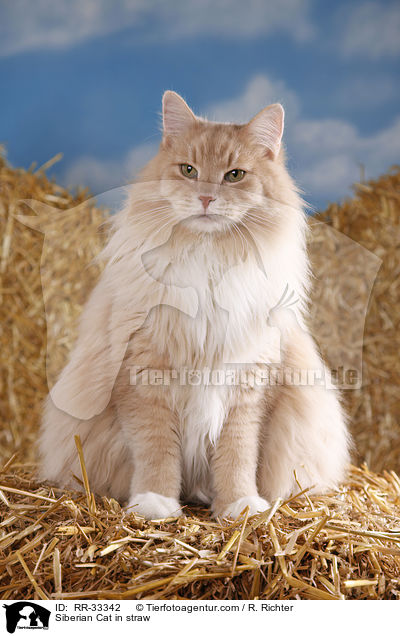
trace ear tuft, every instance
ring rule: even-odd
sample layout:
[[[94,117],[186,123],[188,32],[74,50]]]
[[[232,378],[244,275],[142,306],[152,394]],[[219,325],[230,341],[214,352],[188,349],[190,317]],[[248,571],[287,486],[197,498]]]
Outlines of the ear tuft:
[[[277,103],[265,108],[256,115],[247,125],[250,132],[257,142],[265,147],[274,159],[279,154],[284,127],[284,110],[281,104]]]
[[[192,124],[196,121],[196,117],[191,110],[182,97],[173,91],[166,91],[163,96],[163,130],[164,136],[173,135],[178,135],[182,133]]]

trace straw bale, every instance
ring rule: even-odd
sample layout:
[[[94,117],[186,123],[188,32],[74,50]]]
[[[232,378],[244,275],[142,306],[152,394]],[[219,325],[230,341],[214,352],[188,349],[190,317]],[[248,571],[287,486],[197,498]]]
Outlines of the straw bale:
[[[298,496],[287,501],[276,500],[269,511],[250,517],[247,509],[234,521],[210,519],[209,511],[194,507],[185,509],[186,517],[159,521],[146,521],[132,512],[124,510],[114,499],[92,497],[90,492],[64,491],[36,482],[29,466],[16,463],[7,465],[0,475],[0,497],[3,514],[0,524],[0,597],[7,599],[247,599],[400,599],[400,479],[393,471],[378,475],[363,467],[352,467],[346,484],[338,491],[319,496]]]
[[[81,190],[74,196],[47,178],[43,168],[37,170],[34,165],[30,170],[14,169],[7,164],[4,155],[0,153],[0,423],[0,459],[9,457],[16,449],[28,461],[33,461],[35,456],[34,443],[42,402],[48,390],[46,368],[51,378],[61,369],[75,336],[76,320],[90,290],[100,271],[100,265],[89,265],[101,249],[105,236],[101,225],[105,218],[105,212],[97,209],[92,205],[87,191]],[[41,214],[39,232],[15,219],[16,215],[30,215],[32,227],[37,222],[31,208],[22,202],[31,198],[51,207],[48,220],[45,214]],[[43,230],[50,231],[50,241],[47,237],[45,253]],[[51,327],[51,342],[47,342],[46,325]],[[42,262],[43,290],[40,272],[41,258]],[[46,362],[48,343],[51,350]],[[52,265],[46,269],[46,258]],[[46,293],[46,313],[43,299]],[[72,214],[64,212],[73,209]]]

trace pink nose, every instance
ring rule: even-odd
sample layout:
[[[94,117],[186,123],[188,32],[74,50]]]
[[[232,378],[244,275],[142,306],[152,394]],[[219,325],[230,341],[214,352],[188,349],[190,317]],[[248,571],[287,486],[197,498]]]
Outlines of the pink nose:
[[[209,196],[200,196],[198,197],[202,203],[204,210],[205,212],[210,202],[215,200],[213,197]]]

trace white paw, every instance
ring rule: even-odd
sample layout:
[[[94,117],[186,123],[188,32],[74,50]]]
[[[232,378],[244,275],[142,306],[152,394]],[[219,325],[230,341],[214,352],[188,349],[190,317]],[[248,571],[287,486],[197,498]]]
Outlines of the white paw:
[[[170,498],[154,492],[150,491],[133,495],[130,499],[127,507],[129,512],[133,512],[148,519],[160,519],[181,516],[182,512],[179,502],[174,498]]]
[[[222,517],[227,517],[236,518],[248,505],[249,509],[249,514],[250,516],[260,512],[264,511],[270,508],[268,501],[258,496],[247,496],[239,499],[233,502],[227,506],[223,512]]]

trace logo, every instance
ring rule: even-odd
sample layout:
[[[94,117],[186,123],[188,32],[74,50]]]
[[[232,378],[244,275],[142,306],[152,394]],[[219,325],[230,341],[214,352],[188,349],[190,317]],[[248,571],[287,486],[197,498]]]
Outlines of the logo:
[[[16,629],[48,629],[49,620],[51,612],[40,605],[30,602],[22,601],[3,606],[6,612],[6,628],[8,633],[13,634]]]

